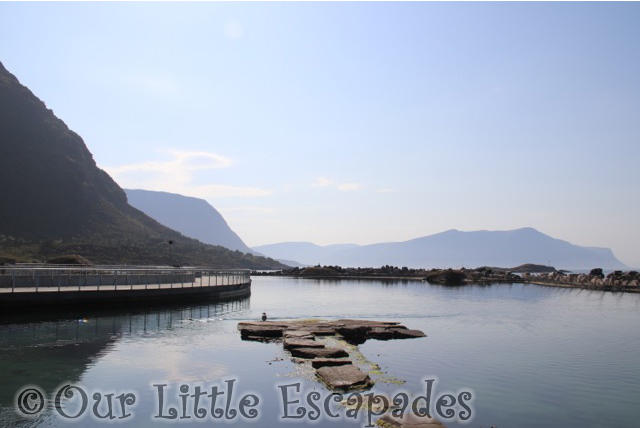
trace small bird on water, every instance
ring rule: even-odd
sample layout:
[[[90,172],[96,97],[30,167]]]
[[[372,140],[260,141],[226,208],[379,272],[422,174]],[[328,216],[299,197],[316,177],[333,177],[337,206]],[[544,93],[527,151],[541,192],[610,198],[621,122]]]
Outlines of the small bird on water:
[[[263,312],[262,315],[262,321],[266,321],[267,320],[267,316],[266,313]]]

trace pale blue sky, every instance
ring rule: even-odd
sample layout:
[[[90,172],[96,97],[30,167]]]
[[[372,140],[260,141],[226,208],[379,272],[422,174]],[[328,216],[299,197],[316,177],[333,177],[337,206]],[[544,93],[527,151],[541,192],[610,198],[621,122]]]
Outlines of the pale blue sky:
[[[453,228],[503,230],[529,226],[580,245],[611,247],[622,262],[640,267],[640,198],[640,3],[27,3],[0,4],[0,61],[84,139],[100,167],[107,169],[122,187],[171,191],[204,198],[221,211],[229,223],[249,245],[305,240],[322,244],[352,242],[361,244],[411,239]]]

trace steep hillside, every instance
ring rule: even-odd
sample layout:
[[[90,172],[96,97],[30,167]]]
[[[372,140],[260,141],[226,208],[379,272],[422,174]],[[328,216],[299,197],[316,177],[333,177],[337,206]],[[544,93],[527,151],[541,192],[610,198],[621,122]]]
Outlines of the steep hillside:
[[[97,263],[134,263],[155,264],[168,262],[168,240],[173,241],[174,262],[185,264],[202,264],[229,267],[246,267],[265,268],[282,266],[274,261],[200,243],[162,225],[128,204],[125,193],[103,170],[99,169],[81,137],[72,131],[27,88],[0,64],[0,184],[0,198],[2,205],[0,212],[0,256],[36,260],[63,253],[76,252]]]
[[[205,200],[172,193],[142,190],[125,189],[129,204],[140,210],[160,223],[185,235],[211,245],[219,245],[232,250],[238,250],[244,252],[253,252],[230,227],[220,213]]]

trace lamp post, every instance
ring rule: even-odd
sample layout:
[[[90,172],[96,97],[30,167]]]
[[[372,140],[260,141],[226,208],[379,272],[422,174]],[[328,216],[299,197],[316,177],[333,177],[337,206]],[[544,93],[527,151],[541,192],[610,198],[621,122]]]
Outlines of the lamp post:
[[[173,240],[169,240],[168,242],[169,246],[169,266],[172,266],[172,250]]]

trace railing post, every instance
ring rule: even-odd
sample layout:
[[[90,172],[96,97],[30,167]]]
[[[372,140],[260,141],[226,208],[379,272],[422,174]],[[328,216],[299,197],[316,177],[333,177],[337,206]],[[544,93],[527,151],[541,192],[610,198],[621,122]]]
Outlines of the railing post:
[[[15,276],[15,269],[12,269],[12,293],[16,292],[15,291],[15,281],[16,283]]]

